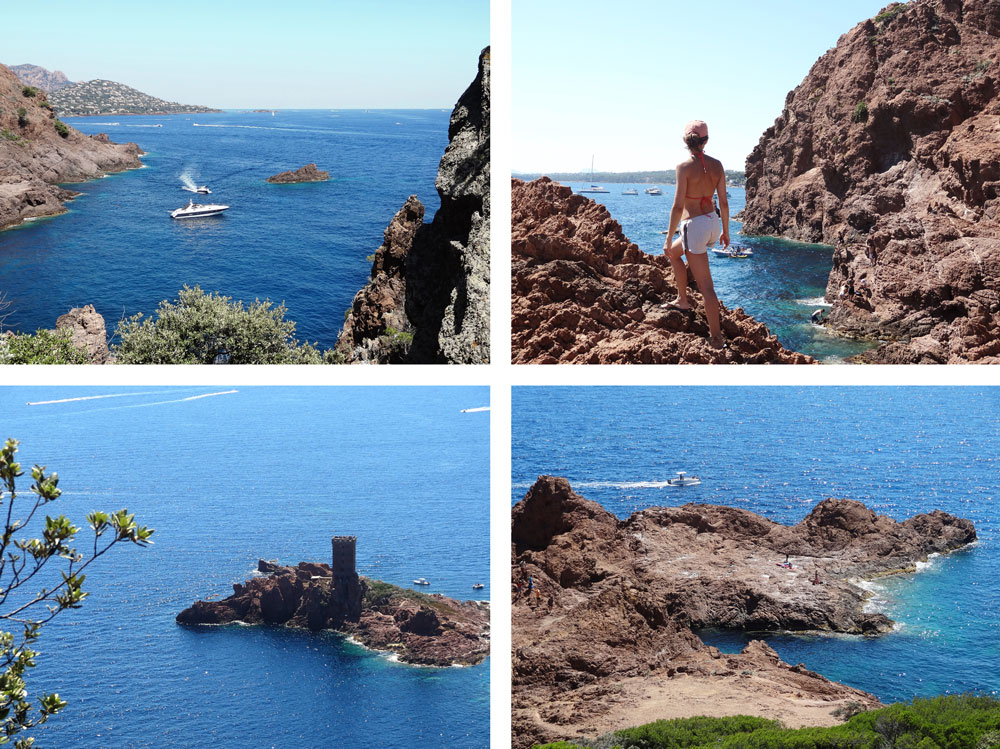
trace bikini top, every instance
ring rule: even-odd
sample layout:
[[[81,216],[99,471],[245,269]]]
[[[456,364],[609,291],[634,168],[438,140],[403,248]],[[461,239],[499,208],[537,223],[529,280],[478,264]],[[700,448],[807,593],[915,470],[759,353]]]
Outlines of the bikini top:
[[[715,206],[713,198],[714,194],[714,190],[711,195],[703,197],[685,195],[686,199],[699,199],[699,209],[703,211],[703,213],[708,213],[714,210]],[[697,154],[702,164],[704,173],[708,174],[707,166],[702,152],[698,150]]]

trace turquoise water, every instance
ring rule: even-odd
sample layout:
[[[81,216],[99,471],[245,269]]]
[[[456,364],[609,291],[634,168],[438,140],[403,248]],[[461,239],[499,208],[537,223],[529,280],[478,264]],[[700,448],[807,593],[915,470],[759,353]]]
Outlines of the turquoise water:
[[[336,634],[261,627],[182,627],[173,621],[177,613],[197,599],[230,594],[232,584],[253,576],[258,558],[329,561],[331,535],[357,534],[358,572],[408,587],[421,575],[433,583],[428,590],[464,599],[489,597],[489,412],[461,413],[461,409],[490,405],[487,388],[240,388],[237,393],[190,399],[231,388],[0,388],[4,435],[21,439],[21,464],[41,463],[58,472],[63,495],[52,508],[81,524],[88,510],[126,507],[156,531],[151,549],[116,548],[95,563],[84,587],[91,592],[82,610],[65,612],[46,627],[30,689],[57,691],[70,705],[37,733],[40,747],[298,747],[373,746],[486,747],[489,734],[489,664],[439,670],[402,665],[349,643]],[[31,406],[27,402],[123,393],[122,397]]]
[[[923,571],[878,582],[874,604],[899,623],[898,631],[875,639],[847,636],[763,636],[788,663],[801,663],[827,677],[868,691],[887,701],[974,690],[996,694],[1000,687],[1000,496],[1000,388],[523,388],[512,391],[512,502],[519,501],[538,474],[567,476],[577,492],[623,517],[646,507],[701,502],[741,507],[783,523],[798,523],[822,498],[852,498],[898,520],[938,508],[973,520],[980,540],[968,549],[933,559]],[[750,637],[737,633],[702,633],[704,640],[730,652],[741,648]],[[655,485],[681,470],[701,476],[701,486],[670,489]]]
[[[742,307],[748,314],[765,323],[786,347],[815,357],[824,363],[839,363],[845,358],[868,349],[872,346],[830,334],[825,328],[811,324],[810,315],[820,307],[829,308],[823,298],[832,261],[832,249],[828,246],[798,243],[771,237],[744,237],[739,234],[742,224],[731,220],[731,237],[733,241],[750,246],[755,253],[751,258],[739,259],[712,255],[710,259],[712,276],[720,299],[730,308]],[[660,185],[664,195],[656,197],[644,194],[646,184],[605,184],[608,194],[586,194],[607,207],[611,214],[622,226],[627,237],[645,252],[662,256],[665,236],[659,233],[667,229],[674,192],[674,185]],[[745,207],[745,189],[730,187],[730,214],[734,215]],[[620,194],[627,188],[638,189],[638,196],[627,196]],[[566,183],[576,191],[589,185],[584,183]]]
[[[333,346],[354,295],[368,281],[372,255],[382,241],[384,229],[410,194],[417,194],[426,207],[429,222],[440,203],[434,185],[438,165],[447,143],[449,112],[437,110],[287,110],[275,115],[238,112],[164,116],[66,118],[69,124],[87,134],[106,132],[116,142],[135,141],[149,154],[142,158],[147,167],[70,187],[84,194],[68,205],[70,213],[0,232],[0,288],[12,305],[4,326],[25,331],[53,327],[58,316],[77,306],[93,303],[112,331],[122,315],[151,314],[161,300],[174,299],[184,283],[250,302],[256,298],[285,303],[301,340],[315,341],[325,348]],[[330,182],[289,185],[267,185],[265,177],[312,162],[333,176]],[[187,205],[189,198],[232,206],[223,216],[178,221],[170,218],[169,211]],[[214,192],[200,197],[182,189],[181,174]]]

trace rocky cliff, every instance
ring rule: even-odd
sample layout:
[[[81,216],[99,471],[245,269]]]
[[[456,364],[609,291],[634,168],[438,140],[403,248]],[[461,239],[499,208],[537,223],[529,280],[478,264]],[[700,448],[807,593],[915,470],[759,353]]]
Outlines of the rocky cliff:
[[[100,79],[96,79],[72,84],[51,94],[50,99],[53,106],[61,116],[71,116],[194,113],[216,112],[220,110],[198,105],[186,105],[157,98],[121,83]]]
[[[102,176],[106,173],[141,167],[138,155],[142,152],[135,144],[115,145],[104,136],[88,137],[57,120],[43,91],[26,88],[12,71],[0,64],[0,229],[15,225],[28,218],[57,214],[64,211],[63,202],[78,194],[60,186],[56,183],[77,182]]]
[[[849,335],[886,341],[861,360],[890,363],[1000,363],[1000,75],[1000,0],[913,0],[907,4],[893,3],[840,38],[836,47],[819,59],[800,86],[787,95],[784,110],[746,161],[747,197],[743,231],[830,244],[835,247],[827,291],[833,328]]]
[[[573,492],[567,480],[543,475],[512,510],[512,575],[515,582],[531,576],[539,594],[516,592],[513,607],[513,724],[516,747],[528,747],[532,742],[592,735],[661,718],[712,715],[754,714],[780,719],[791,726],[833,724],[832,710],[848,701],[877,706],[877,699],[797,666],[786,665],[767,644],[755,640],[741,654],[725,654],[703,644],[692,630],[706,626],[754,631],[812,631],[878,635],[893,624],[883,615],[865,610],[866,594],[854,580],[914,570],[916,561],[969,544],[977,537],[971,522],[938,511],[897,522],[850,500],[824,500],[796,526],[783,526],[750,512],[729,507],[698,505],[643,510],[623,520]],[[782,567],[787,553],[792,567]]]
[[[402,662],[439,666],[480,663],[489,653],[489,603],[473,601],[460,602],[440,595],[428,595],[357,576],[348,583],[333,584],[329,564],[301,562],[293,568],[261,560],[258,565],[259,571],[268,575],[233,585],[234,594],[221,601],[199,601],[177,615],[177,622],[184,624],[223,624],[236,622],[277,625],[305,628],[315,631],[330,629],[349,635],[368,647],[393,652]]]
[[[31,64],[9,66],[23,84],[40,88],[50,94],[73,84],[62,71],[50,71],[42,67]]]
[[[478,74],[454,108],[449,125],[449,144],[439,165],[436,186],[442,204],[429,225],[423,222],[424,207],[415,195],[410,197],[386,229],[384,244],[376,251],[370,281],[354,298],[336,347],[349,363],[485,363],[489,362],[490,134],[490,56],[488,47],[480,55]]]
[[[720,351],[711,347],[701,294],[694,290],[690,293],[694,312],[661,309],[660,305],[677,296],[668,258],[647,255],[625,237],[621,227],[602,205],[544,177],[527,184],[514,178],[511,190],[512,214],[512,359],[514,363],[624,363],[813,363],[811,358],[784,348],[765,326],[739,310],[720,309],[721,321],[728,348]],[[696,289],[692,276],[688,278],[692,289]]]

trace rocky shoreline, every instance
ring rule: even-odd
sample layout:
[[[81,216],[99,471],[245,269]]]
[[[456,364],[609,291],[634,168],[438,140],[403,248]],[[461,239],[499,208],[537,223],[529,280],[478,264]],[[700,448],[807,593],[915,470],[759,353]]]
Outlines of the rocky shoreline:
[[[1000,13],[996,0],[916,0],[889,4],[881,13],[853,28],[816,62],[801,84],[788,95],[782,113],[762,137],[746,163],[747,193],[743,232],[832,245],[835,249],[825,297],[832,305],[828,325],[841,334],[882,343],[854,360],[869,363],[1000,363],[1000,155],[996,135],[1000,122]]]
[[[80,182],[143,166],[139,158],[143,152],[135,143],[114,144],[103,134],[87,136],[57,120],[44,92],[37,90],[29,96],[15,74],[0,64],[0,98],[15,104],[0,110],[0,230],[15,226],[27,219],[56,215],[66,211],[64,203],[80,194],[59,185],[63,183]]]
[[[363,577],[354,577],[347,586],[337,587],[329,564],[302,562],[295,566],[284,566],[260,559],[257,569],[266,575],[235,584],[233,595],[218,601],[198,601],[177,615],[177,622],[187,625],[214,625],[236,623],[297,627],[313,631],[332,630],[348,636],[367,648],[393,654],[399,661],[410,664],[441,667],[478,664],[489,655],[489,603],[482,601],[459,601],[437,594],[424,594]]]
[[[375,251],[369,283],[355,295],[335,347],[348,363],[438,363],[483,364],[490,360],[490,51],[487,47],[480,55],[477,75],[455,106],[449,123],[449,143],[440,163],[435,185],[442,204],[431,223],[423,223],[424,207],[415,194],[410,196],[385,230],[384,243]]]
[[[781,660],[767,644],[753,640],[741,654],[726,654],[704,644],[693,631],[700,628],[835,633],[877,636],[893,628],[886,615],[865,611],[866,592],[856,580],[909,571],[931,554],[959,549],[977,538],[971,522],[937,511],[897,522],[850,500],[824,499],[796,526],[784,526],[750,512],[729,507],[706,505],[646,509],[623,520],[573,492],[567,480],[543,475],[512,510],[512,575],[515,582],[531,575],[537,593],[516,593],[513,608],[513,746],[526,748],[535,742],[592,735],[661,718],[749,713],[780,719],[792,726],[833,724],[832,710],[849,702],[878,706],[877,698]],[[787,554],[792,567],[782,567]]]
[[[623,230],[602,205],[544,177],[529,183],[513,178],[511,189],[512,214],[511,287],[512,362],[519,364],[584,364],[771,363],[800,364],[815,363],[811,357],[786,349],[766,327],[739,309],[729,310],[722,304],[720,311],[722,330],[729,347],[723,350],[710,347],[702,297],[689,273],[690,296],[694,311],[667,310],[660,306],[677,296],[668,257],[645,254],[623,234]]]

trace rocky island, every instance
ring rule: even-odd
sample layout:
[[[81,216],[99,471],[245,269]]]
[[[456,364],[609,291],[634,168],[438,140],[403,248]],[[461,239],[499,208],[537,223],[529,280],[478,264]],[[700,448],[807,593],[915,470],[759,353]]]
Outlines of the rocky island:
[[[784,526],[747,511],[729,507],[691,504],[672,508],[649,508],[623,520],[573,492],[567,480],[543,475],[512,510],[512,575],[515,582],[531,576],[536,590],[516,593],[513,605],[513,746],[523,749],[536,742],[593,735],[662,718],[751,714],[778,719],[790,726],[833,724],[832,710],[851,702],[870,708],[880,705],[874,696],[829,680],[799,665],[786,665],[764,641],[753,641],[740,654],[727,654],[704,644],[694,632],[704,627],[766,632],[789,631],[832,632],[876,636],[891,629],[893,623],[883,614],[866,610],[867,595],[858,580],[914,570],[928,555],[957,549],[977,539],[972,522],[938,511],[897,522],[850,500],[825,499],[795,526]]]
[[[369,648],[393,653],[401,662],[431,666],[472,665],[480,662],[489,655],[489,603],[481,601],[459,601],[436,594],[429,595],[359,576],[355,570],[355,537],[332,538],[333,555],[332,564],[302,562],[295,566],[283,566],[263,560],[258,563],[258,570],[266,575],[233,586],[234,594],[221,601],[199,601],[177,615],[177,622],[188,625],[242,623],[298,627],[314,631],[333,630],[349,636]]]
[[[327,181],[330,179],[330,172],[318,170],[315,163],[311,163],[292,171],[285,171],[267,178],[266,182],[274,184],[285,184]]]
[[[829,325],[845,335],[883,342],[878,348],[859,356],[861,361],[880,363],[1000,363],[1000,4],[995,0],[914,0],[888,5],[881,13],[853,28],[816,62],[801,84],[788,94],[783,110],[746,161],[747,199],[743,232],[830,244],[835,249],[825,297],[832,305]]]
[[[383,244],[376,250],[369,283],[356,294],[335,347],[347,363],[489,363],[490,349],[490,53],[487,47],[480,55],[477,76],[457,102],[450,119],[449,143],[441,160],[435,185],[442,204],[430,224],[423,222],[424,208],[417,196],[410,196],[385,230]]]
[[[60,183],[79,182],[103,176],[107,173],[142,167],[139,157],[142,151],[135,143],[114,144],[104,135],[86,136],[58,120],[44,91],[34,87],[24,85],[10,69],[0,65],[0,129],[0,229],[18,224],[27,219],[58,214],[65,211],[63,203],[79,194],[60,186]]]
[[[512,362],[520,364],[574,363],[579,364],[772,363],[806,364],[815,360],[783,347],[767,327],[738,309],[720,308],[721,326],[730,348],[716,349],[710,347],[702,297],[689,272],[689,287],[694,312],[661,309],[660,305],[677,296],[668,257],[648,255],[631,243],[604,206],[544,177],[529,183],[514,178],[511,189],[512,257]]]

